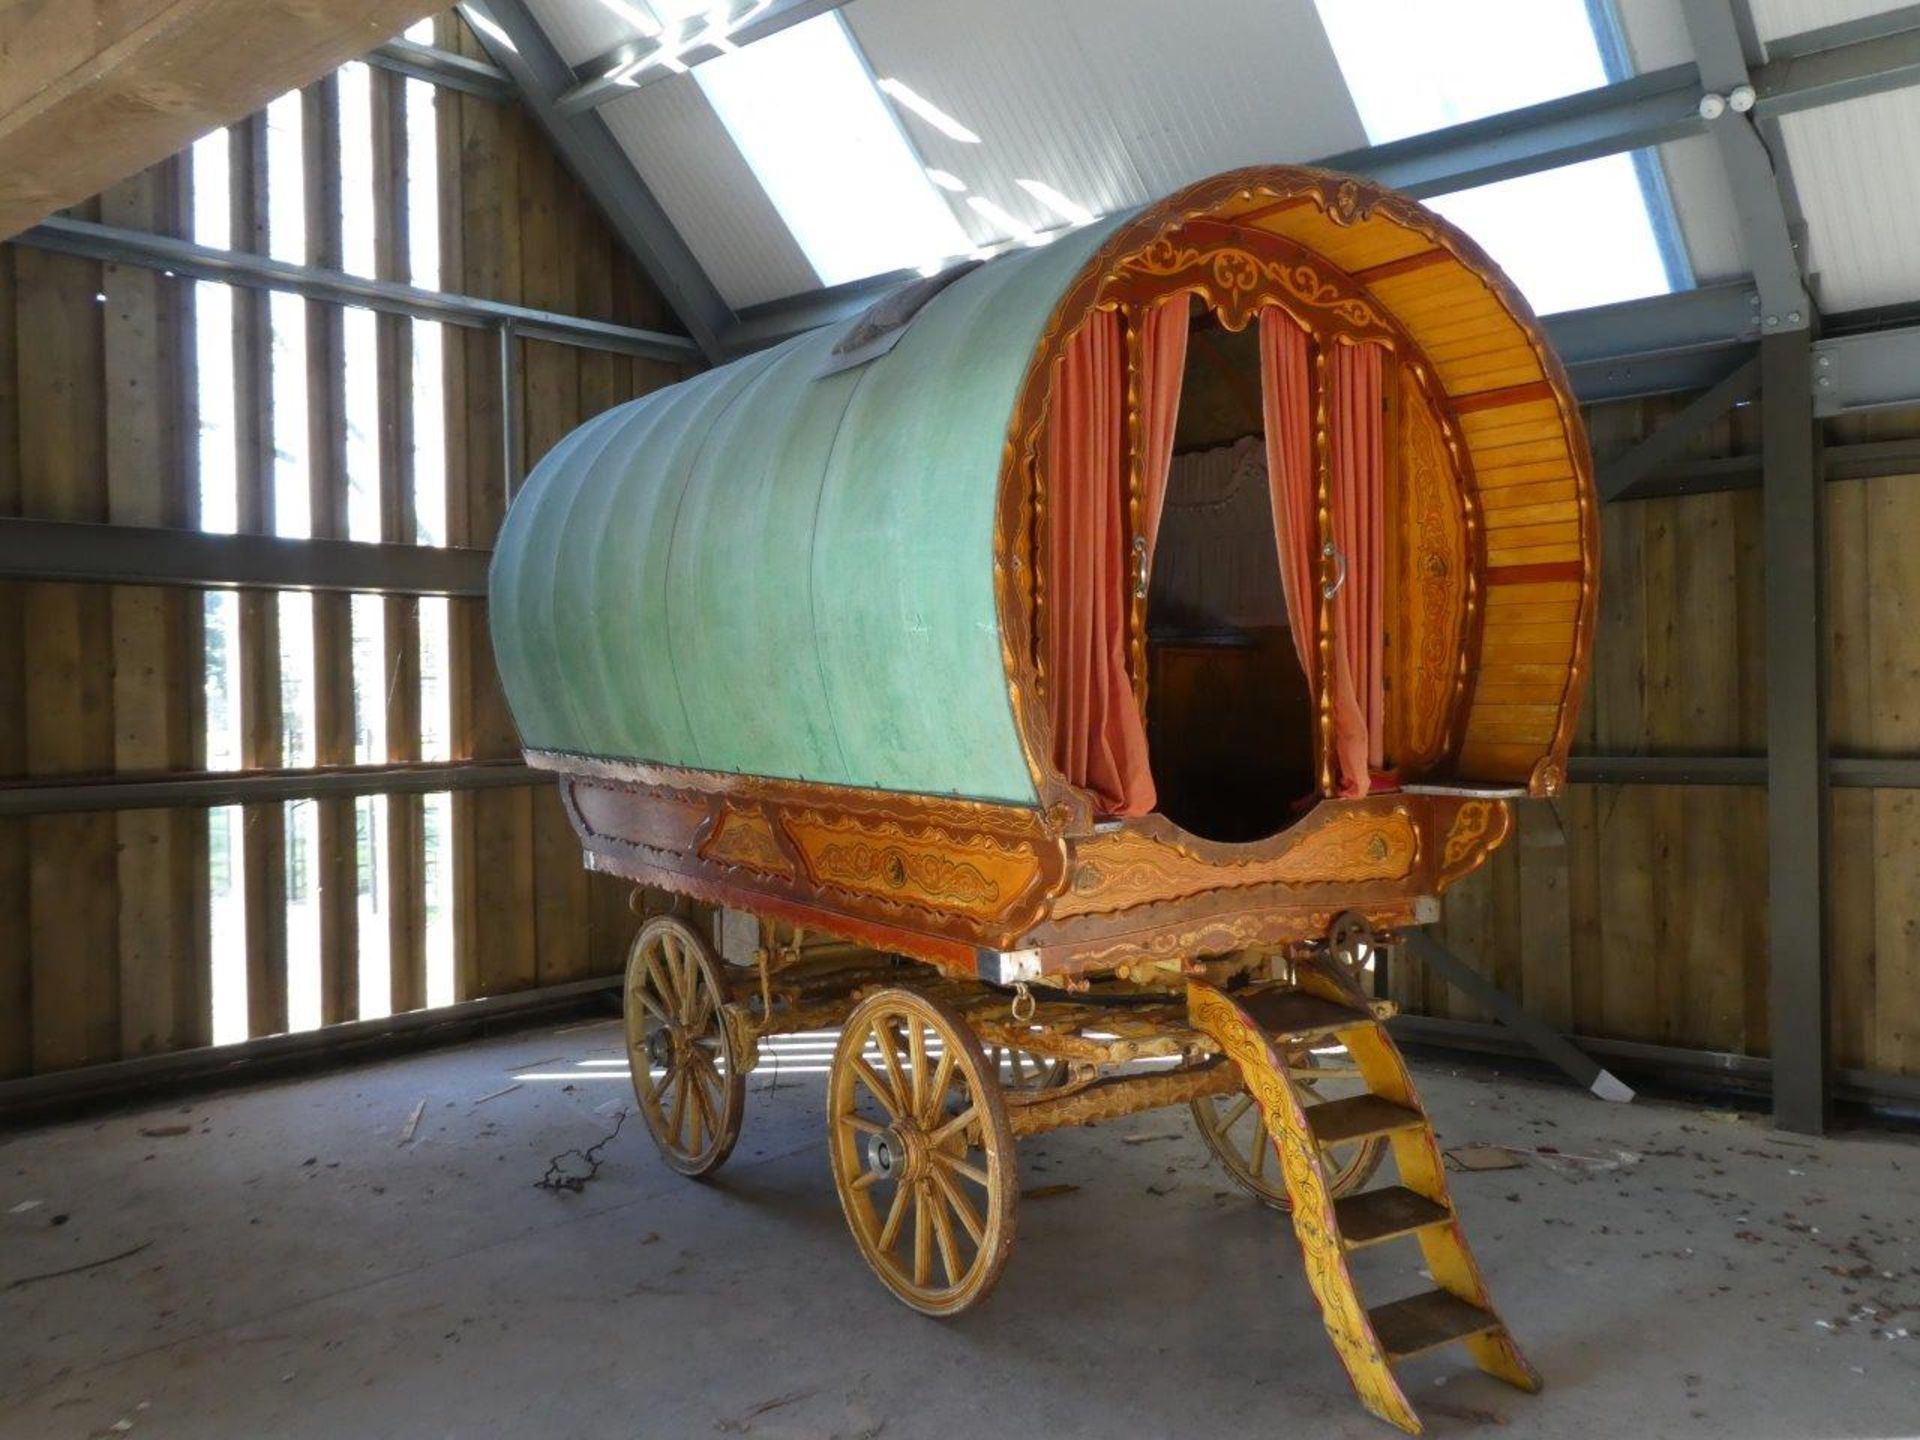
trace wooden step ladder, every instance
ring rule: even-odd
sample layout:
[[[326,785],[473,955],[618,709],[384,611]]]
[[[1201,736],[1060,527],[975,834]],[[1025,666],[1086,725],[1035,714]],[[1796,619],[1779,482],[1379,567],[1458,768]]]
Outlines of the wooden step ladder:
[[[1309,1283],[1334,1346],[1367,1410],[1412,1435],[1423,1425],[1392,1372],[1394,1363],[1448,1344],[1461,1343],[1480,1369],[1525,1391],[1538,1391],[1541,1378],[1518,1350],[1491,1301],[1451,1203],[1440,1150],[1399,1051],[1383,1027],[1391,1006],[1369,1000],[1346,978],[1309,962],[1296,967],[1292,983],[1250,988],[1230,994],[1200,978],[1189,979],[1188,1006],[1192,1024],[1218,1042],[1239,1069],[1261,1112],[1281,1165]],[[1357,1249],[1404,1239],[1417,1241],[1436,1288],[1368,1309],[1357,1293],[1347,1256]],[[1284,1058],[1290,1046],[1330,1039],[1346,1046],[1371,1093],[1308,1105]],[[1388,1137],[1400,1182],[1334,1199],[1323,1162],[1323,1147],[1376,1136]]]

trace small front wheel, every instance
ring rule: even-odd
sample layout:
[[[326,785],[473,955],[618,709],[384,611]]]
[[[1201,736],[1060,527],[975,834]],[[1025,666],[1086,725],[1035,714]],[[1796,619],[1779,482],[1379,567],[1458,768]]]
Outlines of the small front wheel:
[[[981,1301],[997,1282],[1013,1245],[1018,1185],[1014,1148],[998,1080],[961,1014],[945,1001],[898,987],[869,995],[846,1020],[829,1075],[829,1146],[836,1189],[856,1243],[875,1275],[903,1302],[927,1315],[952,1316]]]
[[[646,922],[632,946],[626,974],[624,1009],[627,1046],[634,1089],[643,1119],[665,1162],[688,1177],[711,1174],[728,1158],[739,1136],[744,1105],[744,1078],[721,1012],[727,995],[719,963],[696,931],[678,918],[663,915]]]
[[[1282,1211],[1290,1211],[1291,1204],[1262,1114],[1251,1093],[1246,1091],[1192,1101],[1191,1111],[1202,1138],[1236,1184],[1263,1203]],[[1304,1044],[1289,1049],[1289,1072],[1305,1107],[1366,1091],[1358,1069],[1343,1047],[1335,1047],[1323,1054]],[[1375,1136],[1326,1147],[1322,1153],[1331,1193],[1337,1197],[1358,1189],[1375,1173],[1383,1159],[1388,1140]]]

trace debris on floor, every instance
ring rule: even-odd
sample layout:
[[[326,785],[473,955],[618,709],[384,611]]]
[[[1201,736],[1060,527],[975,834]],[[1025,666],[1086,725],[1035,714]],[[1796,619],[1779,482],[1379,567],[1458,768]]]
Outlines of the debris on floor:
[[[1471,1144],[1444,1151],[1449,1167],[1459,1171],[1485,1171],[1521,1168],[1526,1164],[1523,1158],[1506,1147],[1488,1144]]]
[[[154,1241],[148,1240],[111,1255],[95,1260],[54,1270],[35,1273],[13,1279],[0,1286],[0,1292],[11,1291],[46,1281],[87,1272],[127,1259],[144,1251],[152,1245]]]
[[[1081,1188],[1078,1184],[1066,1183],[1054,1183],[1025,1188],[1020,1193],[1023,1200],[1035,1200],[1051,1198],[1075,1192]]]
[[[745,1433],[751,1430],[753,1420],[772,1411],[796,1404],[811,1398],[818,1393],[817,1388],[791,1392],[762,1402],[752,1407],[736,1419],[715,1421],[714,1430],[723,1433]]]
[[[413,1141],[428,1101],[423,1097],[415,1106],[404,1124],[397,1145],[404,1147]]]
[[[471,1103],[476,1106],[504,1096],[524,1087],[520,1083],[516,1082],[477,1098]]]
[[[587,1184],[596,1178],[603,1162],[602,1152],[619,1135],[628,1114],[623,1110],[616,1115],[612,1129],[598,1141],[585,1149],[573,1148],[560,1152],[549,1159],[546,1173],[534,1183],[539,1188],[577,1194],[583,1192]],[[570,1169],[567,1163],[574,1156],[587,1167],[583,1173],[576,1169]]]

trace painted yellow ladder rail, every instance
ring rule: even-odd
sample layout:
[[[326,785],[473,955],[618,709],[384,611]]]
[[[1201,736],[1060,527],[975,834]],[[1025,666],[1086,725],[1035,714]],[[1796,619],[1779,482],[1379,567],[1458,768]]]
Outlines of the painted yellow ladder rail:
[[[1332,1342],[1367,1410],[1412,1435],[1423,1425],[1392,1372],[1393,1363],[1446,1344],[1461,1342],[1480,1369],[1526,1391],[1537,1391],[1541,1378],[1518,1350],[1492,1303],[1451,1204],[1441,1154],[1402,1058],[1372,1007],[1330,976],[1304,964],[1290,983],[1228,993],[1198,978],[1188,982],[1188,1010],[1193,1025],[1219,1042],[1256,1100],[1282,1169],[1306,1272]],[[1361,1247],[1410,1238],[1418,1243],[1436,1288],[1368,1309],[1358,1294],[1347,1257]],[[1371,1093],[1319,1103],[1293,1079],[1283,1057],[1288,1046],[1323,1039],[1346,1046]],[[1399,1180],[1334,1199],[1323,1162],[1323,1147],[1378,1135],[1389,1138]]]

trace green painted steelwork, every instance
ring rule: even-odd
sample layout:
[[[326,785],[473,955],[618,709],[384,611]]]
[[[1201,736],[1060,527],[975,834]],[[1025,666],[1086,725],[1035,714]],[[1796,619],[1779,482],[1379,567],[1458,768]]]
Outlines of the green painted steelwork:
[[[1018,390],[1051,312],[1098,246],[1126,217],[1115,217],[979,267],[934,296],[887,353],[856,367],[823,374],[849,323],[812,332],[614,409],[569,434],[535,469],[507,515],[490,576],[491,626],[506,694],[528,748],[744,774],[1032,804],[1036,795],[1013,720],[993,591],[994,516],[1003,450]]]

